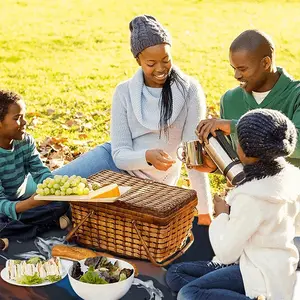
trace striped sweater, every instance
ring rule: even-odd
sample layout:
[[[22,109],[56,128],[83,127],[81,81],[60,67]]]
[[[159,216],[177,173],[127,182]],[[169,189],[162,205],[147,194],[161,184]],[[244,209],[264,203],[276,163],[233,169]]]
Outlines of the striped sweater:
[[[13,219],[18,219],[15,207],[18,202],[27,198],[34,194],[36,187],[34,186],[27,187],[27,175],[30,173],[37,184],[42,182],[46,178],[52,176],[51,172],[43,163],[35,146],[34,138],[27,134],[26,134],[23,140],[14,140],[12,149],[9,150],[0,148],[0,213],[4,214]]]

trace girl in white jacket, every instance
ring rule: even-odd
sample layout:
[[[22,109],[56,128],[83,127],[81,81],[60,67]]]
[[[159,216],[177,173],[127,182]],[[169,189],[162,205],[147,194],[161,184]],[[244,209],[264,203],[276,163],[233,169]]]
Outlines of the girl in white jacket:
[[[210,240],[217,259],[212,262],[190,262],[173,265],[168,271],[166,280],[173,291],[179,291],[177,299],[186,299],[190,300],[199,299],[257,299],[258,295],[267,300],[291,300],[296,279],[296,269],[299,258],[297,250],[293,242],[299,221],[300,170],[286,162],[284,157],[289,155],[294,151],[297,140],[296,128],[290,120],[278,111],[263,109],[255,109],[242,116],[237,125],[238,145],[237,149],[239,157],[243,164],[246,177],[245,181],[229,193],[225,201],[221,199],[215,202],[215,211],[217,216],[213,221],[209,230]]]

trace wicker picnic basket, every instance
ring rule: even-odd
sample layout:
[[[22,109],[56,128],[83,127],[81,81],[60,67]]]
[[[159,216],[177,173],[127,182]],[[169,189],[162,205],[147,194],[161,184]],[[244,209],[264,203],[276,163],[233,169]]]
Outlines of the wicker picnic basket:
[[[73,229],[67,236],[67,241],[75,236],[79,244],[87,247],[110,252],[122,256],[150,260],[153,264],[163,266],[168,264],[184,253],[191,245],[194,239],[191,229],[197,198],[195,191],[166,185],[154,181],[142,179],[106,170],[91,176],[88,180],[92,182],[97,182],[104,186],[108,184],[115,183],[121,186],[128,186],[132,188],[112,203],[71,202]]]

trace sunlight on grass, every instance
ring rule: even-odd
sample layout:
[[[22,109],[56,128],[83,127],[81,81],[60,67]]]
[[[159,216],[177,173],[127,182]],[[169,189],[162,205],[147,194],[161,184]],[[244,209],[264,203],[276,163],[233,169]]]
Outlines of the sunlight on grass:
[[[120,1],[86,0],[58,0],[44,1],[36,0],[20,1],[6,0],[0,2],[0,26],[1,30],[0,43],[0,74],[1,88],[12,89],[24,95],[27,105],[27,112],[40,112],[39,122],[32,132],[37,141],[42,140],[47,136],[67,136],[70,146],[81,132],[76,127],[68,129],[61,127],[68,119],[72,119],[77,112],[83,112],[87,122],[92,122],[92,129],[84,129],[90,142],[87,146],[92,147],[109,139],[110,104],[115,86],[121,81],[130,77],[137,70],[137,65],[130,52],[128,23],[137,14],[153,14],[171,32],[173,39],[173,61],[186,72],[199,80],[206,92],[209,111],[213,113],[218,112],[219,99],[226,90],[236,85],[228,60],[228,48],[232,40],[245,29],[256,28],[266,31],[272,36],[277,46],[277,62],[296,78],[300,77],[300,65],[296,60],[300,53],[300,37],[297,33],[300,23],[299,15],[300,5],[297,1],[225,1],[167,0],[163,1],[137,0]],[[48,108],[55,109],[55,114],[47,115]]]

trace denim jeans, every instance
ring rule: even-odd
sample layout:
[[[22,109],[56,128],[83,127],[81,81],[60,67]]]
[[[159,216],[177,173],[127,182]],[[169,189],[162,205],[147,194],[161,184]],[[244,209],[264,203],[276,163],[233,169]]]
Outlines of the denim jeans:
[[[14,220],[3,214],[0,214],[0,238],[8,237],[14,239],[20,239],[25,240],[30,239],[44,232],[56,227],[58,228],[58,223],[59,217],[67,213],[69,208],[68,202],[49,202],[49,204],[44,206],[33,208],[20,214],[18,220]]]
[[[87,178],[92,175],[103,170],[109,170],[121,173],[126,173],[126,172],[117,168],[112,158],[111,151],[111,143],[106,143],[96,147],[83,155],[60,168],[53,171],[53,174],[62,175],[66,175],[70,176],[75,175]]]
[[[251,299],[245,295],[244,285],[239,265],[231,265],[227,266],[209,261],[199,261],[197,262],[185,262],[173,265],[168,269],[166,277],[166,282],[173,292],[179,292],[177,298],[179,300],[223,300],[232,299],[240,300]]]

